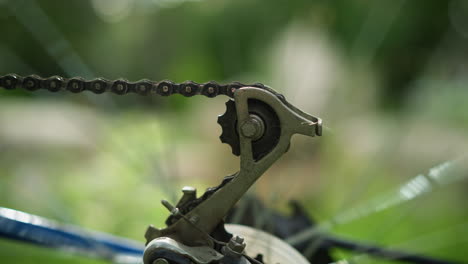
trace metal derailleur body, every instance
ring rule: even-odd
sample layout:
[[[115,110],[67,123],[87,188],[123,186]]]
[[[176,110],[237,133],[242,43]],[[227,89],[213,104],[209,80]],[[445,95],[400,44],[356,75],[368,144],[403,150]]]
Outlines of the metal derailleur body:
[[[133,92],[142,95],[155,95],[168,96],[176,93],[188,97],[196,95],[204,95],[211,98],[220,95],[231,97],[226,104],[227,109],[225,114],[218,117],[218,122],[223,130],[220,140],[231,146],[233,154],[240,156],[240,168],[238,172],[224,178],[220,185],[206,190],[204,194],[198,197],[195,189],[191,187],[184,187],[182,196],[175,206],[164,200],[161,202],[170,212],[165,228],[148,227],[145,234],[146,246],[143,257],[144,264],[227,264],[284,263],[307,264],[307,260],[291,247],[273,236],[260,231],[259,235],[277,242],[277,248],[286,251],[289,259],[281,259],[281,253],[274,259],[263,259],[264,250],[255,246],[249,240],[255,230],[248,227],[224,224],[224,217],[235,205],[260,176],[288,150],[292,135],[299,134],[313,137],[322,135],[322,120],[303,112],[287,102],[283,96],[272,89],[261,84],[245,85],[237,82],[223,85],[213,82],[202,84],[189,81],[178,84],[168,81],[155,82],[147,80],[131,82],[122,79],[112,81],[101,79],[87,81],[81,78],[72,78],[68,79],[57,76],[43,78],[34,75],[25,77],[10,74],[0,77],[0,87],[8,90],[22,88],[32,91],[42,89],[54,92],[66,90],[76,93],[88,90],[97,94],[111,92],[121,95]]]

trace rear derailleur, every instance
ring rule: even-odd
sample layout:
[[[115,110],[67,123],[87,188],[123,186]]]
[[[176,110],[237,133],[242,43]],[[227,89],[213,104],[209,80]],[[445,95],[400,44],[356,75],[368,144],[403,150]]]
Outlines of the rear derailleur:
[[[194,188],[184,187],[182,196],[175,206],[164,200],[161,203],[169,210],[170,214],[166,221],[166,227],[161,229],[149,226],[145,234],[146,244],[143,260],[145,264],[231,264],[286,263],[305,264],[309,263],[299,252],[281,240],[265,232],[241,225],[225,224],[225,217],[258,178],[289,149],[291,135],[300,134],[311,136],[321,136],[321,119],[309,115],[299,110],[287,102],[283,97],[272,90],[253,87],[244,87],[234,91],[233,98],[226,103],[227,111],[217,119],[223,130],[220,140],[231,146],[233,154],[240,156],[240,170],[232,175],[225,177],[219,186],[207,189],[205,193],[198,198]]]

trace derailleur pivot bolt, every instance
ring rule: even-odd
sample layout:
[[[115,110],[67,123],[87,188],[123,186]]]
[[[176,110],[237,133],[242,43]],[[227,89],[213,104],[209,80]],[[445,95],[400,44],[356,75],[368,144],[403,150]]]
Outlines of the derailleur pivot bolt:
[[[241,131],[244,136],[253,140],[257,140],[261,138],[263,136],[265,129],[265,125],[261,117],[258,116],[254,114],[250,114],[249,119],[243,123],[241,127]]]

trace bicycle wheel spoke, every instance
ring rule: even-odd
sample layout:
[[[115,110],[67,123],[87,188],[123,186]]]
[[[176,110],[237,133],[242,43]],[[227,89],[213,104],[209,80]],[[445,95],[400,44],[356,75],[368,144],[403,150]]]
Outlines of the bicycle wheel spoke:
[[[177,152],[177,144],[172,144],[176,141],[172,135],[175,133],[168,133],[166,140],[161,139],[164,148],[163,151],[165,159],[165,172],[162,176],[163,180],[164,181],[170,196],[169,197],[174,201],[176,201],[180,195],[179,191],[173,187],[177,186],[180,187],[181,180]],[[172,125],[169,127],[173,127]]]
[[[4,45],[0,43],[0,53],[3,58],[2,61],[9,62],[7,63],[0,63],[1,69],[0,67],[0,71],[5,72],[9,72],[16,68],[21,70],[26,73],[31,74],[37,72],[36,70],[24,61],[16,54],[10,49]]]
[[[339,214],[331,221],[336,224],[344,224],[358,219],[390,208],[417,198],[432,191],[436,188],[443,186],[454,181],[461,180],[465,175],[458,173],[448,173],[451,168],[460,160],[456,158],[456,160],[445,162],[429,170],[428,175],[420,174],[405,183],[395,190],[384,195],[377,197],[362,205]]]
[[[331,219],[322,223],[316,227],[313,227],[302,232],[287,239],[288,243],[295,245],[308,240],[316,235],[319,230],[326,231],[334,226],[346,224],[361,218],[390,208],[396,206],[414,199],[430,192],[434,189],[465,178],[467,175],[460,173],[448,173],[453,166],[462,162],[462,157],[454,160],[445,162],[430,169],[427,176],[422,174],[418,175],[405,183],[395,190],[384,195],[375,198],[364,204],[355,207],[338,214]]]
[[[36,1],[12,1],[5,5],[8,9],[31,35],[40,43],[45,50],[55,61],[60,68],[69,76],[80,76],[89,78],[96,77],[94,73],[68,41],[49,17],[45,11],[40,7]],[[110,108],[115,106],[114,100],[107,94],[102,95],[98,98],[86,92],[84,96],[91,102],[96,105],[100,106],[104,105]],[[32,16],[35,20],[29,20]]]
[[[94,75],[90,69],[72,47],[67,39],[65,39],[62,34],[42,8],[38,5],[36,1],[11,1],[6,6],[9,10],[29,32],[43,47],[51,57],[55,59],[58,64],[65,72],[68,76],[74,76],[93,77]],[[32,16],[35,20],[31,20]]]
[[[369,64],[375,56],[378,49],[382,44],[393,23],[398,15],[406,0],[400,0],[398,1],[375,1],[370,9],[367,17],[361,27],[354,41],[351,52],[355,56],[359,56],[364,51],[366,51],[364,64]],[[382,15],[381,10],[386,10],[384,18]]]
[[[364,50],[367,52],[364,63],[367,64],[371,62],[379,47],[382,43],[405,2],[405,0],[400,0],[400,1],[388,3],[381,1],[376,2],[370,9],[367,17],[361,27],[357,36],[354,41],[351,53],[356,56]],[[363,191],[374,178],[372,174],[367,174],[365,177],[359,176],[348,197],[340,207],[339,211],[343,211],[364,192]],[[305,251],[304,255],[307,257],[311,257],[320,246],[320,241],[310,244]],[[383,23],[375,23],[376,20],[381,20],[381,13],[379,12],[382,8],[382,4],[389,5]],[[315,231],[311,230],[310,235],[315,236]],[[335,219],[331,221],[330,226],[334,225]],[[368,41],[370,37],[373,41]],[[326,230],[327,228],[322,228]]]
[[[387,260],[402,260],[402,258],[408,258],[414,254],[403,253],[397,250],[403,248],[407,249],[413,245],[424,245],[424,247],[418,250],[421,253],[427,252],[448,247],[453,247],[459,244],[468,242],[468,231],[467,233],[468,222],[466,222],[458,225],[428,234],[413,238],[409,241],[388,246],[382,247],[381,250],[377,249],[373,249],[373,253],[371,254],[364,252],[371,250],[372,246],[361,246],[361,250],[357,244],[355,248],[362,252],[346,259],[334,263],[343,263],[343,261],[347,261],[347,263],[364,263],[364,261],[372,261],[372,255],[376,255],[374,251],[382,251],[381,255]],[[454,261],[433,259],[429,257],[416,256],[415,258],[411,257],[410,259],[416,259],[416,263],[459,263]],[[452,240],[444,239],[446,236],[451,234],[457,234],[458,240]],[[397,253],[392,256],[392,252],[396,252]],[[388,250],[388,254],[383,253]],[[424,243],[428,241],[432,243]],[[452,241],[449,243],[446,241]]]

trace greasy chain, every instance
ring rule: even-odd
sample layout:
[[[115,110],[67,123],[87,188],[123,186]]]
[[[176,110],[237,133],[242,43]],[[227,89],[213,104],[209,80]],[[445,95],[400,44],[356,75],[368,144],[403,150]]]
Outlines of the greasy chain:
[[[0,86],[8,90],[22,88],[31,91],[42,89],[54,92],[65,90],[75,93],[79,93],[85,91],[90,91],[96,94],[100,94],[106,92],[111,92],[119,95],[123,95],[129,93],[135,93],[141,95],[151,95],[155,94],[163,96],[168,96],[174,94],[180,94],[186,97],[190,97],[196,95],[204,95],[208,97],[215,97],[219,95],[225,95],[232,98],[235,91],[240,88],[245,87],[255,87],[271,90],[262,84],[258,83],[248,85],[237,82],[233,82],[226,84],[219,84],[213,81],[201,84],[192,81],[188,81],[181,83],[176,83],[166,80],[157,82],[144,79],[136,82],[130,82],[124,79],[110,80],[99,78],[92,80],[86,80],[80,77],[66,78],[55,76],[44,78],[36,75],[32,75],[24,77],[13,74],[10,74],[0,77]]]

